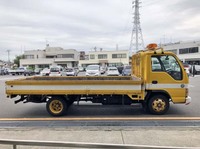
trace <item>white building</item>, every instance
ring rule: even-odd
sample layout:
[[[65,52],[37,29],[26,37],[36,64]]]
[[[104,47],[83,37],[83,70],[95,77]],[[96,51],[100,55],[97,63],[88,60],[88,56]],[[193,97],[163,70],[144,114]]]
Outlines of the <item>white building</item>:
[[[195,63],[196,64],[200,65],[200,41],[192,41],[188,42],[180,42],[167,44],[163,45],[163,47],[165,50],[174,52],[179,58],[181,61],[191,64]]]
[[[86,58],[87,57],[85,60],[80,60],[79,62],[79,66],[86,67],[88,65],[94,64],[98,64],[102,66],[117,66],[128,65],[129,63],[129,51],[127,50],[108,51],[100,50],[102,51],[89,51],[88,58],[86,54]]]
[[[79,52],[73,49],[69,49],[65,50],[63,48],[57,47],[51,47],[47,46],[46,49],[42,50],[37,50],[25,51],[24,54],[24,59],[21,59],[20,62],[20,66],[26,67],[39,68],[43,68],[48,67],[51,65],[60,65],[64,67],[77,67],[78,65],[79,56]]]

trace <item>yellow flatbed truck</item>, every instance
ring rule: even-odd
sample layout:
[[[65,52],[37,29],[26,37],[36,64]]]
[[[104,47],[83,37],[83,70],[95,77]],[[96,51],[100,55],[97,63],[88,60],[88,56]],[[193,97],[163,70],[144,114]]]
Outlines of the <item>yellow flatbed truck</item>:
[[[132,56],[132,65],[131,76],[110,77],[106,76],[88,77],[84,76],[70,77],[46,77],[38,76],[21,79],[6,81],[6,91],[7,97],[12,98],[19,96],[21,98],[14,101],[17,103],[22,101],[25,103],[29,102],[40,103],[46,103],[46,108],[49,114],[53,116],[60,116],[65,114],[68,108],[73,102],[86,101],[90,101],[93,103],[102,103],[102,105],[110,105],[114,104],[129,105],[136,103],[141,103],[144,109],[152,114],[164,114],[169,110],[170,102],[175,103],[183,103],[187,104],[192,100],[188,95],[188,84],[189,80],[187,75],[181,62],[174,53],[165,51],[161,48],[159,48],[154,44],[150,44],[145,51],[140,51]]]

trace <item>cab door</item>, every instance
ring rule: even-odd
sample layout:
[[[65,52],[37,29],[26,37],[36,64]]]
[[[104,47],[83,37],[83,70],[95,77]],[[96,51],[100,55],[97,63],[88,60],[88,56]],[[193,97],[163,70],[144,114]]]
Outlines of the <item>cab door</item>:
[[[185,78],[184,71],[180,65],[179,61],[172,55],[154,55],[150,57],[151,61],[149,81],[149,85],[148,83],[147,88],[149,90],[157,91],[161,91],[169,94],[171,98],[174,103],[181,103],[185,102],[186,98],[186,89],[188,85],[188,83]]]

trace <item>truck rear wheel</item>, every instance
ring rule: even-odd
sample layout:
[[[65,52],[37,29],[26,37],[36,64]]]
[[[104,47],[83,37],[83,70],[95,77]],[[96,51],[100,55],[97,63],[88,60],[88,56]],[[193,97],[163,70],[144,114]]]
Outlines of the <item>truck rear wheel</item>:
[[[150,113],[158,115],[160,115],[164,114],[168,111],[169,107],[169,100],[166,96],[162,95],[153,95],[155,96],[151,97],[148,103],[148,108]]]
[[[46,108],[49,114],[53,116],[60,116],[64,115],[67,111],[67,104],[66,102],[62,97],[58,96],[54,96],[48,100],[47,103]]]

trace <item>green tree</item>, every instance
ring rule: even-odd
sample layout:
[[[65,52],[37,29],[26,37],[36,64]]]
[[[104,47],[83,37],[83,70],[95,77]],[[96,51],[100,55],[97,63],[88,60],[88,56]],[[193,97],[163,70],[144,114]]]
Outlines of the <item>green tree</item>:
[[[18,55],[20,56],[16,56],[16,58],[14,60],[14,64],[16,64],[18,68],[20,65],[20,59],[24,59],[24,55]]]

